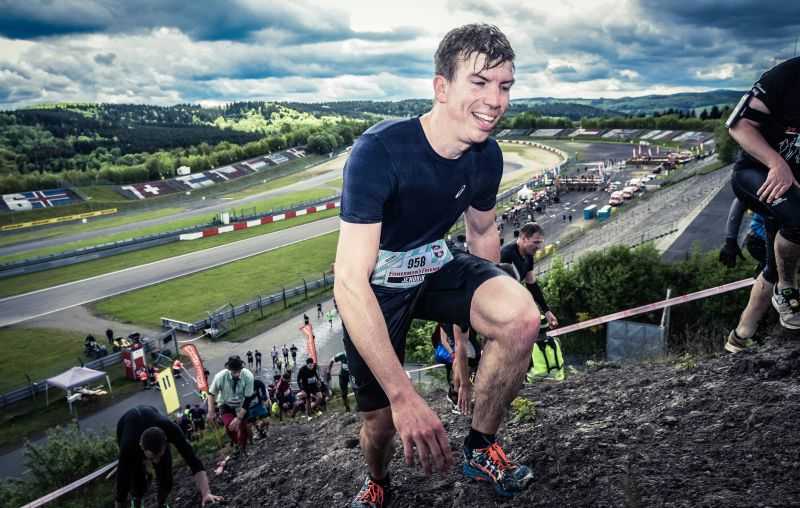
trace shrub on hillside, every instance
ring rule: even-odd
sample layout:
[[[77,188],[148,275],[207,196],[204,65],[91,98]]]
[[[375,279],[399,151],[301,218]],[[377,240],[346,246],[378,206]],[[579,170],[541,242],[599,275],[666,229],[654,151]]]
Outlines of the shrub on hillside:
[[[57,427],[48,431],[46,440],[39,444],[27,443],[25,451],[25,467],[30,473],[21,480],[6,480],[0,484],[0,506],[19,506],[68,484],[117,459],[118,449],[114,436],[110,434],[97,434],[81,431],[74,423],[63,427]]]

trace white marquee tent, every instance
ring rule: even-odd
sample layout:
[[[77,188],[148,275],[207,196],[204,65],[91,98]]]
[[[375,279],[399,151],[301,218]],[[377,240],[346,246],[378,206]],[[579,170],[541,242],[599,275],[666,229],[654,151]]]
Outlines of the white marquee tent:
[[[105,378],[108,387],[109,393],[112,393],[110,380],[106,372],[83,367],[73,367],[57,376],[46,379],[46,396],[47,403],[49,406],[49,387],[52,386],[63,389],[68,392],[67,400],[70,406],[70,410],[72,410],[72,399],[69,393],[71,389],[85,385],[98,379]]]

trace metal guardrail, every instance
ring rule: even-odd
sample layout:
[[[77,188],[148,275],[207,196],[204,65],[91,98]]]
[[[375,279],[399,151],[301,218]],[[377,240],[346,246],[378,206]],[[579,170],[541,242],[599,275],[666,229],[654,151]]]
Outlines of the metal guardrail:
[[[308,296],[308,291],[332,286],[334,281],[334,275],[323,274],[322,278],[308,282],[303,279],[303,285],[288,289],[284,289],[280,292],[265,296],[258,295],[252,300],[237,306],[227,305],[225,310],[217,312],[209,312],[209,317],[193,322],[187,322],[161,316],[161,323],[163,328],[170,328],[190,334],[198,333],[208,328],[216,328],[225,321],[232,320],[241,315],[258,310],[263,315],[264,308],[277,303],[283,303],[284,308],[288,307],[288,300],[299,295]]]
[[[10,391],[0,395],[0,409],[20,401],[33,397],[37,394],[45,391],[47,384],[46,379],[31,382],[30,384]],[[83,366],[94,369],[103,369],[121,362],[122,352],[115,352],[88,362],[83,362]],[[155,346],[163,346],[164,340],[168,337],[174,335],[174,330],[168,330],[153,338],[149,338],[145,337],[142,341],[146,352],[152,351]]]

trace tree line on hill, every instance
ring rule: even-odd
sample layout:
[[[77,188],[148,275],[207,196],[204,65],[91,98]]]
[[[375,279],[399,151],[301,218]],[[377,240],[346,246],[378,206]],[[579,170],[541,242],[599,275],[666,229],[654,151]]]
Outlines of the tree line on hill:
[[[3,166],[0,176],[0,194],[59,187],[67,185],[80,186],[103,184],[126,184],[172,177],[179,166],[190,166],[193,172],[203,171],[242,160],[297,146],[306,146],[309,151],[316,153],[327,153],[348,145],[368,127],[369,123],[364,121],[343,120],[322,127],[296,126],[280,134],[262,136],[256,133],[241,133],[254,140],[239,144],[223,140],[215,144],[204,141],[199,137],[193,140],[199,143],[150,152],[124,153],[118,145],[113,147],[99,146],[87,154],[77,155],[67,159],[53,156],[46,171],[36,170],[25,172],[16,171],[16,162],[19,155],[7,149],[0,148],[0,162]],[[30,138],[37,143],[37,149],[48,154],[46,146],[61,146],[67,142],[40,128],[25,127]],[[138,127],[130,132],[145,131],[149,136],[150,131]],[[5,133],[10,132],[12,136],[19,130],[0,130]]]

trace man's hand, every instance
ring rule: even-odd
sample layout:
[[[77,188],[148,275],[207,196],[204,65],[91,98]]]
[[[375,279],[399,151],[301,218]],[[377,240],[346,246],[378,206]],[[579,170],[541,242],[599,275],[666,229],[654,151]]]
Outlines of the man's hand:
[[[393,422],[403,444],[405,461],[410,467],[414,461],[414,450],[416,446],[419,461],[426,475],[430,475],[434,467],[437,471],[446,472],[454,465],[447,435],[438,417],[417,393],[413,392],[406,401],[396,403],[391,406]]]
[[[212,410],[209,410],[207,414],[207,421],[212,425],[216,424],[216,412]]]
[[[548,322],[549,328],[552,329],[556,328],[559,324],[557,319],[554,314],[550,311],[545,312],[545,317]]]
[[[738,256],[743,262],[745,259],[739,246],[735,239],[726,239],[724,244],[719,253],[719,262],[725,266],[731,268],[735,267]]]
[[[769,204],[783,195],[794,185],[800,187],[789,166],[783,158],[776,157],[774,162],[769,165],[769,171],[766,179],[763,185],[758,189],[757,194],[760,200],[764,201]]]
[[[458,393],[458,407],[460,412],[464,415],[469,415],[471,412],[472,384],[469,378],[469,374],[468,361],[464,353],[459,354],[457,349],[453,364],[453,376],[452,381],[454,387]]]
[[[241,421],[237,415],[230,423],[228,427],[232,432],[236,433],[238,432],[240,427]]]
[[[202,498],[201,505],[204,506],[208,503],[213,503],[221,501],[225,501],[223,497],[214,495],[209,492],[202,496]]]

